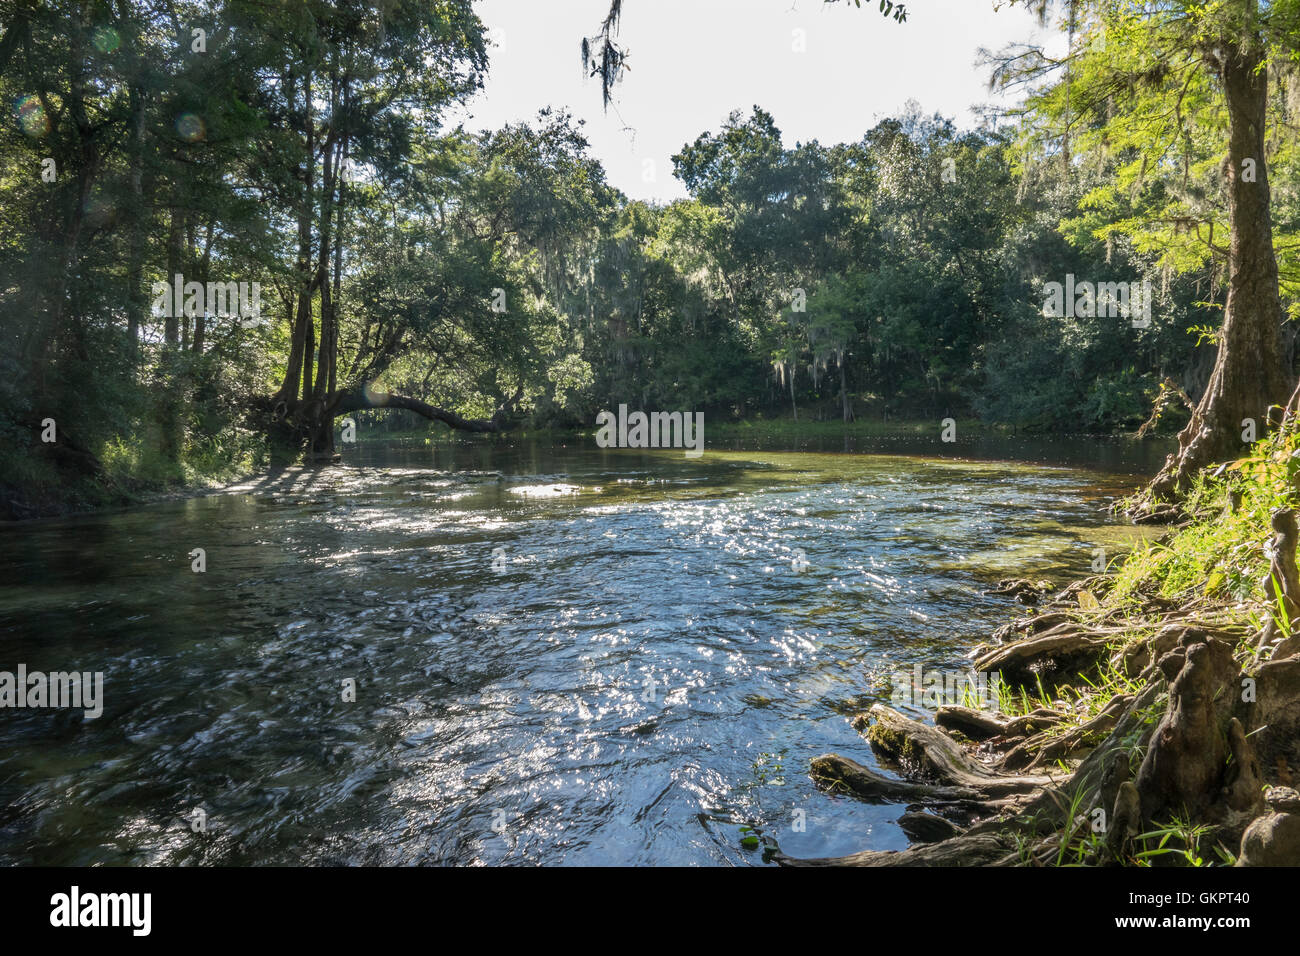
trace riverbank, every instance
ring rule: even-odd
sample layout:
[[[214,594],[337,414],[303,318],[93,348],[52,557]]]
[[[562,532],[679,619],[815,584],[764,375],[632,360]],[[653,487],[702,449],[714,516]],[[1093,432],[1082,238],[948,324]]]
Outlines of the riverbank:
[[[735,420],[706,420],[706,441],[750,440],[763,442],[847,437],[860,439],[940,437],[946,425],[951,421],[954,438],[983,437],[1027,436],[1042,438],[1085,437],[1094,440],[1124,440],[1134,437],[1131,433],[1068,434],[987,423],[971,417],[882,420],[861,418],[847,423],[838,418],[822,419],[778,417]],[[471,440],[471,436],[450,431],[435,423],[421,423],[413,427],[373,429],[362,423],[358,425],[358,439],[412,441],[433,444],[449,441]],[[499,433],[503,437],[529,440],[562,442],[568,440],[594,438],[598,428],[591,425],[566,428],[525,428]],[[1152,433],[1153,437],[1170,438],[1178,430],[1171,425]]]
[[[224,454],[220,448],[192,450],[178,463],[165,463],[159,453],[142,444],[113,444],[95,453],[65,441],[34,447],[29,454],[0,454],[0,523],[69,516],[143,505],[153,502],[208,495],[268,474],[245,435]],[[841,435],[873,438],[914,437],[936,429],[933,422],[789,422],[777,419],[730,423],[709,428],[718,439],[753,439],[768,443]],[[418,426],[404,429],[378,428],[363,422],[357,424],[357,444],[379,441],[436,445],[453,443],[501,441],[550,443],[560,447],[567,443],[590,441],[595,429],[519,429],[487,436],[449,431],[441,425],[422,421]],[[963,435],[1000,434],[998,429],[965,420],[959,424]]]
[[[1018,461],[1051,460],[1118,473],[1143,474],[1163,457],[1167,440],[1134,441],[1130,436],[1090,436],[1030,433],[968,419],[956,420],[946,442],[940,421],[797,421],[777,418],[713,424],[707,428],[706,450],[755,451],[839,450],[862,453],[913,454]],[[95,456],[79,448],[74,455],[55,446],[39,447],[33,454],[0,456],[0,523],[107,511],[181,498],[206,496],[269,474],[264,459],[245,437],[226,454],[216,448],[190,454],[181,464],[164,464],[157,454],[140,447],[112,446]],[[346,464],[355,450],[381,442],[437,448],[468,445],[527,444],[560,447],[594,444],[595,429],[522,429],[490,434],[455,433],[435,424],[400,430],[376,428],[360,422],[354,443],[338,443]],[[1077,454],[1081,438],[1094,457]],[[1059,446],[1050,454],[1041,453],[1049,445]]]
[[[707,420],[705,429],[706,441],[752,440],[766,442],[848,437],[861,439],[939,437],[942,427],[941,419],[887,421],[861,418],[851,422],[834,419],[821,420],[781,418],[757,418],[734,421]],[[503,439],[561,443],[577,440],[594,440],[597,430],[595,425],[564,428],[521,428],[486,436],[454,432],[432,423],[422,422],[411,428],[369,428],[363,423],[358,423],[357,440],[385,440],[438,444],[455,441]],[[1012,427],[984,423],[972,418],[954,419],[957,434],[964,436],[1002,436],[1016,434]]]
[[[1300,763],[1300,636],[1291,636],[1300,611],[1295,508],[1300,504],[1300,443],[1292,425],[1244,458],[1202,478],[1164,539],[1140,547],[1105,572],[1051,593],[1028,582],[1006,582],[1005,588],[1035,610],[1000,629],[972,655],[976,673],[1000,674],[1003,684],[994,713],[951,703],[938,707],[929,725],[879,703],[853,719],[883,766],[898,772],[895,780],[834,752],[813,760],[810,774],[825,787],[873,801],[914,804],[900,822],[914,844],[906,851],[869,851],[816,861],[777,856],[786,865],[1300,865],[1300,801],[1293,776]]]
[[[39,463],[16,469],[11,461],[0,479],[0,523],[12,523],[112,511],[164,501],[200,497],[217,493],[267,473],[265,469],[249,467],[221,467],[208,471],[188,470],[181,476],[166,477],[118,471],[100,470],[93,474],[74,474]]]

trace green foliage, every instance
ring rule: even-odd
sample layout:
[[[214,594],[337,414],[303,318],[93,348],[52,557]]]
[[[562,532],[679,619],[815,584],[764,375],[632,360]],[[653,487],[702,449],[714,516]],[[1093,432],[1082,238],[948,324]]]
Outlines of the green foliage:
[[[1202,856],[1201,841],[1213,832],[1214,828],[1207,825],[1194,825],[1176,816],[1170,823],[1137,836],[1136,841],[1142,848],[1134,853],[1134,862],[1142,866],[1150,866],[1158,857],[1173,857],[1178,864],[1194,867],[1213,865]],[[1214,848],[1222,864],[1231,866],[1234,861],[1233,855],[1217,843]]]
[[[1187,5],[1078,4],[1069,70],[1030,55],[997,74],[1029,84],[1015,122],[970,132],[911,107],[846,144],[790,143],[760,106],[686,142],[672,161],[691,197],[661,207],[630,200],[609,186],[579,123],[560,110],[480,135],[442,125],[446,109],[477,89],[487,59],[482,27],[470,2],[319,0],[293,6],[175,0],[113,6],[0,0],[3,99],[20,107],[0,127],[0,412],[7,455],[37,457],[35,424],[47,416],[105,466],[106,482],[164,484],[227,474],[264,459],[267,398],[296,374],[329,368],[332,388],[397,393],[471,417],[487,417],[518,389],[526,426],[590,426],[597,410],[617,406],[706,411],[712,421],[957,418],[1062,432],[1128,432],[1145,420],[1165,376],[1202,376],[1221,317],[1224,198],[1218,168],[1227,127],[1220,91],[1188,51],[1187,38],[1224,29],[1224,12]],[[1284,293],[1291,288],[1300,210],[1289,126],[1295,4],[1271,4],[1267,31],[1275,78],[1270,165]],[[149,287],[179,271],[189,277],[259,281],[267,327],[151,315]],[[1150,329],[1117,318],[1044,316],[1043,285],[1071,274],[1094,281],[1150,280],[1159,290]],[[317,338],[327,321],[323,285],[333,285],[338,363],[324,363]],[[212,25],[210,51],[198,55],[172,29],[202,14]],[[346,181],[334,182],[327,158],[350,164]],[[47,156],[60,171],[53,184],[38,177]],[[314,352],[293,356],[306,324]],[[883,3],[881,13],[903,20],[903,5]],[[339,256],[321,263],[327,232]],[[617,4],[601,35],[617,30]]]
[[[1181,600],[1205,598],[1241,606],[1244,617],[1260,620],[1267,611],[1277,608],[1265,545],[1272,539],[1271,516],[1275,509],[1300,507],[1300,438],[1292,420],[1281,430],[1246,449],[1244,457],[1199,477],[1185,505],[1194,518],[1165,541],[1136,547],[1118,570],[1107,602],[1122,603],[1146,593]],[[1290,627],[1282,608],[1281,626]]]

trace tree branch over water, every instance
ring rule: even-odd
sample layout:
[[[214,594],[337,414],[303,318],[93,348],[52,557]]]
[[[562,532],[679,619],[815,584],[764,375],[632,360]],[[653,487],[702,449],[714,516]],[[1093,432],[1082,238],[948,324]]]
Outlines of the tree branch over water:
[[[522,397],[524,390],[521,385],[510,398],[505,401],[489,419],[469,419],[453,411],[431,405],[418,399],[402,395],[378,392],[370,388],[360,387],[343,392],[335,399],[334,414],[341,415],[353,411],[368,409],[397,408],[409,410],[429,419],[442,422],[452,429],[482,433],[500,432],[505,428],[509,417]]]

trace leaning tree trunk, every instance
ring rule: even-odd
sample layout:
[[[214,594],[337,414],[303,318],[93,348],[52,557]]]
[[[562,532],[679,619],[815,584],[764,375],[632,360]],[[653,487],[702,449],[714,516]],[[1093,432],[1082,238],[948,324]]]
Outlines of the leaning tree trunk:
[[[1219,66],[1230,122],[1228,169],[1230,227],[1229,281],[1220,346],[1211,379],[1186,428],[1179,434],[1179,452],[1170,456],[1148,490],[1149,503],[1174,498],[1186,490],[1193,475],[1207,465],[1239,455],[1246,419],[1253,420],[1261,434],[1267,422],[1269,406],[1284,402],[1291,389],[1282,366],[1280,328],[1282,315],[1272,234],[1269,187],[1264,145],[1267,87],[1263,48],[1257,35],[1228,44]]]
[[[480,433],[493,433],[505,430],[507,420],[523,395],[523,386],[518,387],[513,395],[500,406],[489,419],[467,419],[453,411],[430,405],[420,400],[396,394],[385,394],[370,386],[356,386],[336,393],[330,397],[329,410],[330,416],[340,416],[356,410],[398,408],[412,411],[430,420],[442,422],[452,429]]]

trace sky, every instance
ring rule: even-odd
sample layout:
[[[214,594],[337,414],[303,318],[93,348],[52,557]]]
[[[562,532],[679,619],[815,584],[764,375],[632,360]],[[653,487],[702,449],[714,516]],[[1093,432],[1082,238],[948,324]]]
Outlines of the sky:
[[[705,131],[718,131],[730,111],[760,106],[772,114],[787,146],[816,139],[824,144],[856,141],[879,120],[902,113],[913,100],[925,114],[942,113],[965,129],[979,124],[972,105],[1006,102],[988,91],[988,71],[975,63],[981,46],[992,50],[1045,35],[1029,12],[1004,0],[908,0],[909,20],[901,25],[882,17],[874,0],[857,8],[848,0],[828,6],[820,0],[625,0],[619,36],[630,67],[607,112],[602,106],[599,81],[585,76],[580,61],[580,39],[596,34],[609,0],[484,0],[475,7],[490,34],[490,67],[484,89],[451,118],[472,130],[497,129],[509,122],[532,120],[543,106],[566,107],[579,119],[612,184],[634,199],[669,201],[687,195],[672,173],[671,156]]]

